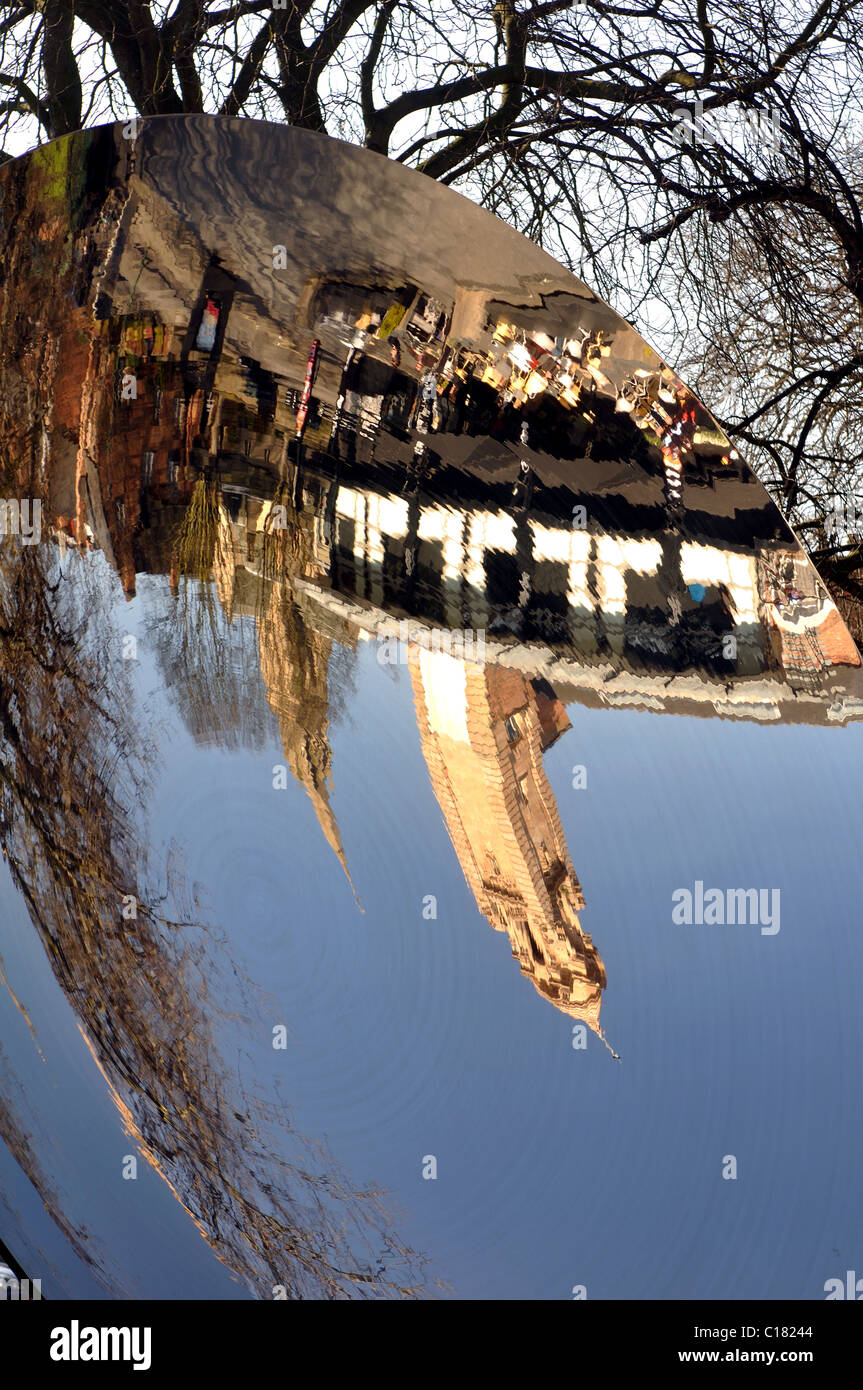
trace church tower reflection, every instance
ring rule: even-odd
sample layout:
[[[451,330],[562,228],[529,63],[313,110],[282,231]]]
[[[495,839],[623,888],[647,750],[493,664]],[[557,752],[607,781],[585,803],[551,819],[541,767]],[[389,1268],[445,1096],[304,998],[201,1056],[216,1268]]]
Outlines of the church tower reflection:
[[[432,784],[465,877],[481,912],[496,930],[507,932],[518,966],[546,999],[602,1037],[599,1016],[607,973],[589,934],[582,929],[577,912],[586,904],[566,843],[557,804],[543,765],[543,753],[571,726],[565,709],[546,681],[528,681],[519,672],[499,666],[481,666],[454,659],[445,653],[411,645],[408,656],[422,745]]]
[[[264,612],[258,622],[261,670],[270,707],[277,716],[286,764],[297,782],[305,789],[327,842],[336,856],[353,890],[353,885],[337,821],[330,799],[333,778],[332,755],[328,733],[329,722],[327,676],[333,640],[308,626],[295,604],[291,592],[280,586],[273,586]]]

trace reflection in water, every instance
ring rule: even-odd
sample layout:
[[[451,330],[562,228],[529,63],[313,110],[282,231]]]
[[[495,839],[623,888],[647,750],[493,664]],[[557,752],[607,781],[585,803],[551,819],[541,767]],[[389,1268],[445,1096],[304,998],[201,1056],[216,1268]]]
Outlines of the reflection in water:
[[[34,299],[45,318],[21,333],[19,305],[34,293],[28,276],[44,270],[38,257],[33,271],[16,270],[17,292],[3,295],[3,339],[20,350],[4,362],[2,434],[4,490],[43,493],[52,517],[52,539],[39,548],[8,538],[0,551],[0,716],[3,722],[0,811],[4,855],[137,1152],[163,1177],[221,1260],[261,1297],[280,1285],[292,1296],[392,1295],[421,1289],[421,1262],[399,1241],[376,1190],[354,1188],[322,1148],[292,1131],[282,1109],[232,1080],[219,1057],[215,1031],[219,1016],[207,925],[197,917],[175,855],[167,865],[149,864],[144,806],[154,749],[146,747],[130,682],[123,636],[111,623],[112,587],[100,550],[113,562],[128,592],[135,582],[124,496],[111,490],[112,439],[117,403],[112,388],[116,360],[96,333],[78,342],[71,364],[83,372],[76,392],[50,336],[57,303]],[[178,679],[182,706],[198,724],[207,698],[206,680],[193,690],[191,676],[213,671],[208,658],[217,652],[209,581],[230,526],[217,488],[191,484],[184,516],[171,519],[177,564],[197,595],[176,609],[173,675],[185,662],[186,680]],[[14,1116],[3,1104],[3,1134],[56,1221],[83,1258],[93,1259],[73,1229]],[[50,247],[61,264],[72,233],[60,216],[34,228],[38,202],[15,231]],[[267,1140],[275,1122],[290,1141],[277,1150]],[[141,490],[134,517],[140,525],[148,504]],[[77,430],[68,427],[77,398],[82,402]],[[19,244],[13,236],[6,252],[13,265]]]
[[[765,720],[847,721],[863,712],[859,655],[821,582],[760,485],[700,404],[630,327],[548,257],[469,204],[394,167],[295,130],[194,119],[148,122],[134,143],[113,127],[60,141],[3,170],[0,437],[4,496],[40,498],[47,524],[41,548],[5,536],[2,566],[2,838],[9,865],[127,1130],[229,1268],[257,1292],[280,1283],[293,1295],[418,1292],[420,1263],[394,1236],[377,1194],[359,1191],[296,1135],[290,1155],[264,1138],[277,1112],[229,1079],[220,1061],[204,927],[177,864],[147,855],[146,798],[157,748],[147,746],[111,613],[115,573],[129,598],[144,573],[168,580],[149,597],[149,629],[164,684],[194,739],[227,748],[265,748],[275,721],[289,771],[309,797],[325,840],[353,885],[333,802],[332,725],[350,704],[350,662],[360,641],[401,646],[412,684],[419,740],[445,824],[475,902],[545,1000],[598,1033],[606,969],[579,915],[586,907],[542,756],[570,727],[563,700]],[[264,193],[254,169],[292,166],[294,179]],[[376,1270],[340,1228],[351,1221]]]
[[[265,1130],[279,1114],[233,1081],[219,1061],[214,1029],[219,1014],[209,956],[201,949],[208,929],[182,901],[186,891],[175,861],[156,874],[139,848],[149,837],[134,811],[144,800],[147,750],[141,746],[136,708],[124,676],[123,644],[106,612],[107,576],[99,555],[85,555],[62,570],[53,544],[38,551],[3,549],[2,812],[4,856],[79,1020],[82,1032],[137,1150],[168,1184],[220,1258],[255,1291],[283,1284],[293,1296],[336,1296],[360,1287],[375,1293],[414,1290],[413,1259],[393,1235],[377,1194],[354,1190],[323,1151],[293,1133],[291,1155],[268,1147]],[[13,1151],[51,1209],[51,1194],[12,1120],[4,1129]],[[376,1273],[359,1259],[341,1228],[346,1217],[358,1230],[367,1251],[389,1251]],[[69,1226],[58,1205],[54,1217],[64,1230]]]
[[[410,660],[420,732],[433,786],[466,878],[481,911],[496,929],[507,931],[521,969],[558,1008],[599,1031],[600,994],[606,983],[605,969],[589,935],[582,931],[577,912],[585,903],[563,834],[557,805],[543,767],[542,754],[570,725],[564,709],[546,682],[528,683],[519,672],[498,667],[478,668],[421,647],[412,651]]]

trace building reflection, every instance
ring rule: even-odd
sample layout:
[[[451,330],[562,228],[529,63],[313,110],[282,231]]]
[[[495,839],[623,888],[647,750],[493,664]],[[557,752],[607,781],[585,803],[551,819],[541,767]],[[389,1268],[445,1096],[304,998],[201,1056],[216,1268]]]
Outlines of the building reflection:
[[[274,584],[270,589],[257,625],[261,670],[270,707],[276,713],[287,768],[306,792],[325,838],[353,887],[336,817],[331,804],[333,758],[328,736],[329,706],[328,677],[330,658],[337,637],[314,627],[287,588]],[[339,636],[345,644],[356,645],[356,638],[345,625]]]
[[[341,213],[367,198],[344,151],[298,132],[194,120],[146,124],[134,150],[117,127],[76,136],[0,173],[4,188],[0,444],[6,493],[42,499],[51,539],[39,554],[3,547],[5,621],[25,656],[4,666],[4,710],[26,709],[25,734],[10,715],[4,737],[15,753],[2,788],[3,845],[63,985],[75,1003],[125,1120],[217,1251],[253,1288],[296,1259],[296,1290],[341,1295],[354,1280],[376,1287],[372,1274],[340,1269],[329,1228],[298,1226],[290,1192],[303,1176],[286,1165],[274,1214],[273,1155],[259,1146],[253,1182],[242,1106],[228,1119],[201,1009],[167,956],[154,913],[132,934],[117,924],[117,903],[135,879],[138,839],[106,768],[106,746],[128,761],[138,745],[113,650],[74,663],[75,633],[55,624],[55,569],[85,577],[84,591],[105,604],[99,551],[131,599],[142,575],[165,577],[163,667],[193,737],[228,744],[260,737],[251,667],[277,725],[287,767],[308,797],[326,842],[351,880],[334,805],[332,669],[339,653],[396,630],[482,631],[488,659],[477,665],[411,640],[408,660],[421,746],[445,824],[479,912],[508,938],[521,971],[556,1009],[598,1033],[606,970],[580,915],[588,913],[544,765],[545,752],[568,731],[567,701],[734,717],[842,723],[863,714],[859,654],[826,591],[773,504],[707,412],[641,338],[585,286],[513,233],[429,182],[425,195],[437,218],[399,196],[401,171],[370,163],[369,178],[396,181],[361,217]],[[285,150],[303,156],[305,174],[264,195],[252,171],[291,165]],[[253,634],[234,657],[225,631]],[[309,188],[329,189],[326,217]],[[348,1213],[362,1194],[342,1190]]]
[[[571,727],[565,708],[548,682],[497,666],[481,666],[411,643],[408,657],[419,734],[433,789],[465,877],[480,911],[494,928],[508,933],[514,957],[542,996],[601,1035],[599,1017],[606,969],[577,915],[585,900],[567,847],[554,794],[544,770],[543,753]],[[336,646],[356,648],[357,627],[312,601],[304,584],[323,576],[330,549],[321,543],[319,515],[292,511],[288,527],[272,530],[275,503],[245,495],[237,510],[219,568],[218,592],[226,617],[254,619],[267,702],[276,715],[286,766],[308,795],[323,835],[352,884],[331,796],[334,768],[329,736],[329,663]]]
[[[266,495],[266,478],[292,477],[305,507],[311,476],[326,496],[315,543],[327,549],[326,583],[364,601],[448,626],[481,629],[502,641],[550,648],[564,662],[656,677],[655,685],[693,686],[695,696],[724,703],[728,682],[764,677],[778,702],[827,688],[820,676],[860,666],[857,650],[820,580],[755,477],[672,372],[647,349],[635,333],[601,304],[559,291],[539,311],[501,302],[500,292],[455,282],[450,299],[418,283],[352,283],[310,270],[287,296],[291,316],[279,326],[279,372],[272,368],[274,324],[265,317],[256,344],[238,277],[208,256],[166,302],[155,257],[135,238],[153,218],[152,199],[143,199],[130,218],[121,255],[100,224],[88,228],[88,258],[115,257],[113,296],[104,275],[61,320],[53,385],[54,523],[67,541],[100,545],[119,570],[126,594],[172,534],[202,472],[259,471],[254,487]]]
[[[333,651],[374,635],[386,617],[484,633],[493,657],[479,666],[412,643],[409,663],[420,738],[432,786],[479,913],[508,937],[521,970],[556,1008],[598,1032],[605,968],[578,915],[586,906],[543,764],[543,752],[570,727],[558,690],[579,698],[755,717],[848,718],[856,712],[840,673],[860,667],[857,651],[820,581],[757,481],[677,377],[602,305],[559,290],[537,309],[502,301],[500,292],[455,282],[450,297],[420,282],[347,280],[311,270],[294,286],[290,313],[280,325],[280,370],[269,366],[271,321],[253,351],[241,280],[210,255],[166,306],[154,259],[134,237],[138,216],[153,217],[152,198],[141,198],[116,261],[113,296],[100,278],[97,313],[86,295],[60,331],[79,348],[58,355],[54,389],[56,427],[76,444],[74,491],[55,487],[57,541],[104,549],[130,598],[141,572],[166,573],[186,615],[212,589],[228,623],[253,619],[260,674],[290,772],[308,796],[325,839],[351,881],[333,804],[328,675]],[[227,740],[232,715],[216,719],[217,694],[195,705],[194,735]]]
[[[116,323],[102,323],[86,357],[82,389],[79,358],[64,355],[57,376],[57,426],[78,438],[74,487],[57,488],[56,528],[67,540],[101,544],[132,596],[136,573],[150,564],[154,545],[164,549],[203,469],[259,471],[254,487],[267,491],[266,476],[292,475],[307,501],[312,475],[324,501],[316,536],[328,552],[328,583],[367,601],[453,627],[469,626],[521,643],[552,644],[564,661],[691,677],[697,685],[712,684],[721,703],[728,678],[764,676],[793,692],[818,687],[811,675],[860,664],[855,645],[811,564],[783,531],[775,509],[745,469],[724,473],[701,511],[689,510],[686,528],[674,523],[640,482],[624,479],[617,493],[600,480],[607,467],[582,459],[581,482],[597,481],[592,494],[537,466],[529,507],[513,504],[512,488],[496,478],[500,469],[464,459],[457,475],[422,443],[422,461],[408,443],[389,465],[341,457],[345,433],[356,442],[368,429],[370,406],[352,414],[338,404],[328,419],[310,412],[302,447],[292,434],[293,416],[281,387],[234,359],[220,362],[206,391],[181,354],[179,335],[150,317]],[[394,449],[403,430],[392,423],[384,438]],[[746,542],[737,533],[740,514],[749,518]],[[79,419],[69,410],[78,385]],[[390,398],[383,394],[375,430]],[[127,348],[149,345],[140,359]]]
[[[458,661],[447,654],[414,646],[409,661],[422,746],[434,791],[463,871],[479,909],[495,929],[508,933],[514,958],[540,994],[569,1016],[584,1023],[601,1035],[599,1015],[607,973],[589,934],[582,930],[578,912],[586,905],[566,842],[556,801],[544,769],[543,754],[570,726],[565,709],[546,682],[528,682],[519,672]]]

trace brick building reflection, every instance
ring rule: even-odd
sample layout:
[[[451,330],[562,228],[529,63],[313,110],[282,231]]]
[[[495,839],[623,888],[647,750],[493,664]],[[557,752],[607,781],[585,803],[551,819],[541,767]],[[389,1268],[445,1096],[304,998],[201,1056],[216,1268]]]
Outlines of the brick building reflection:
[[[582,930],[578,915],[585,902],[563,833],[558,807],[543,765],[543,753],[571,726],[564,707],[545,682],[530,682],[514,670],[472,664],[412,645],[408,654],[420,735],[432,785],[467,882],[481,912],[496,930],[506,932],[521,970],[542,996],[601,1036],[599,1017],[607,973],[589,934]]]
[[[166,531],[175,530],[180,508],[191,492],[192,480],[187,471],[190,440],[196,437],[204,406],[203,392],[189,392],[184,384],[179,335],[152,315],[130,315],[95,323],[85,310],[71,311],[64,324],[53,403],[55,439],[52,479],[58,528],[81,542],[89,527],[119,573],[127,597],[134,596],[136,572],[144,568],[135,540],[146,531],[151,546],[163,511]]]

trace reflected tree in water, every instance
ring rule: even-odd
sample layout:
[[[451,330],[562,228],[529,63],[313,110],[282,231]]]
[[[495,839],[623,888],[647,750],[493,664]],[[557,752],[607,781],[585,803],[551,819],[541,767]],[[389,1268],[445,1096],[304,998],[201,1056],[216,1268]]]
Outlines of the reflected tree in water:
[[[221,1259],[260,1295],[281,1284],[293,1297],[331,1297],[419,1292],[420,1263],[392,1232],[380,1191],[354,1188],[320,1146],[295,1133],[284,1118],[235,1085],[221,1069],[214,1034],[219,1015],[208,990],[214,948],[206,927],[174,909],[184,892],[174,873],[158,890],[142,849],[142,810],[151,756],[139,729],[120,634],[111,624],[112,579],[99,556],[72,555],[71,563],[48,562],[46,549],[6,546],[0,553],[3,579],[0,615],[0,714],[4,739],[0,764],[4,849],[10,869],[120,1109],[128,1133],[174,1191]],[[289,1135],[290,1158],[271,1144],[273,1127]],[[135,917],[122,915],[131,895],[137,900]]]

